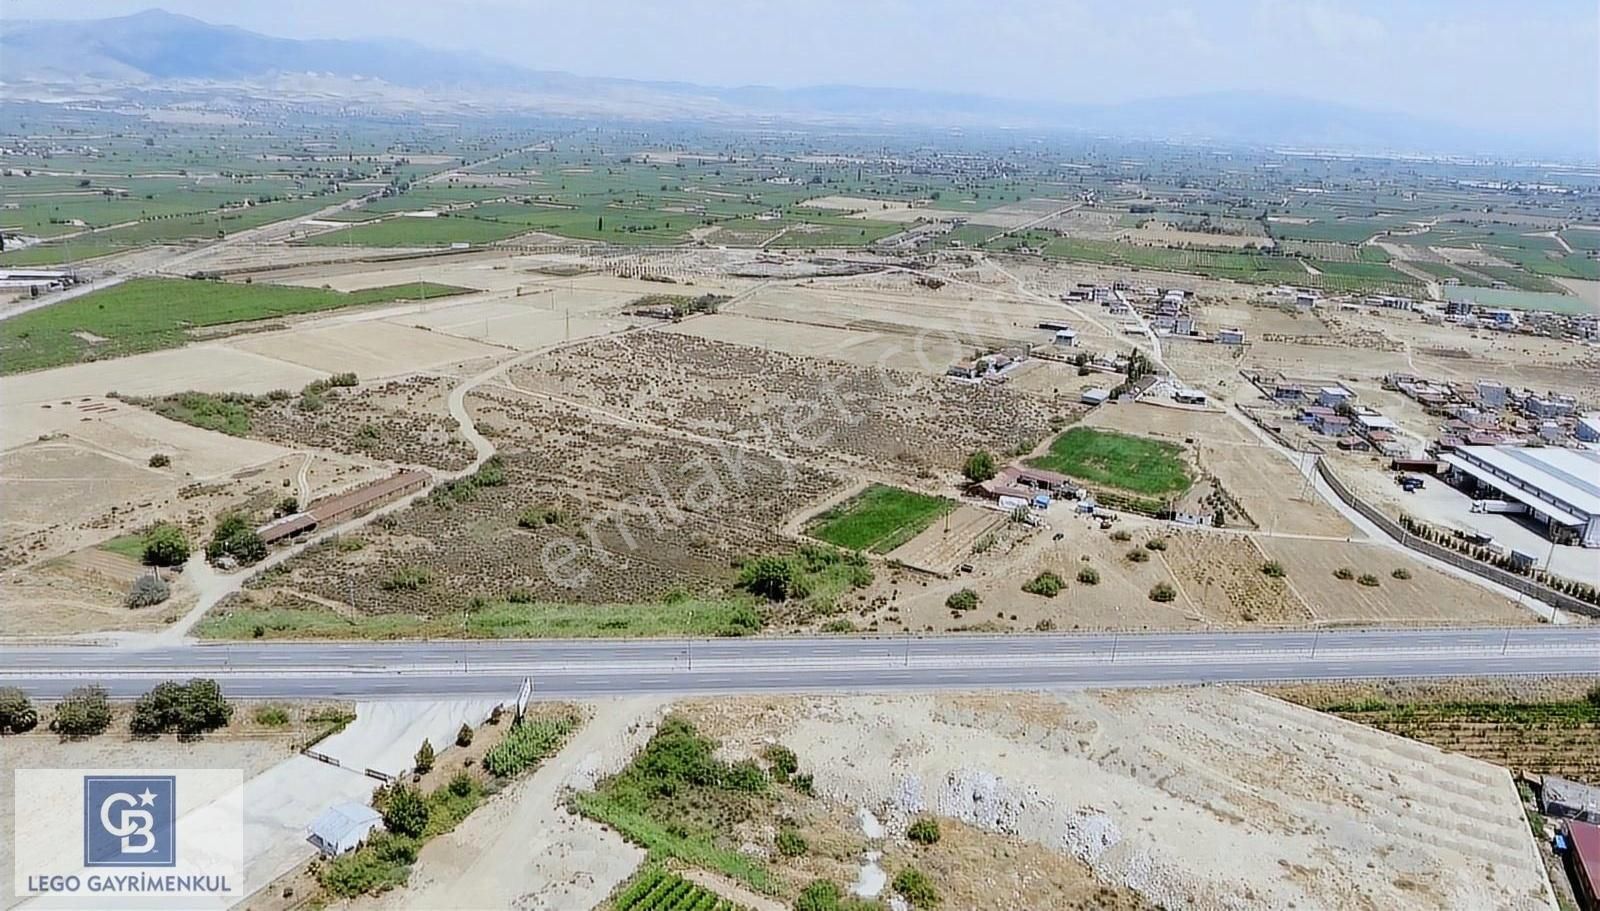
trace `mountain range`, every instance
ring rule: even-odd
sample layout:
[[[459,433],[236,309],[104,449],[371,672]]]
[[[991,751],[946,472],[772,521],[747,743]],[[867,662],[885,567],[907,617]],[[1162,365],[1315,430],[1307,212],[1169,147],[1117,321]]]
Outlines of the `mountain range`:
[[[718,87],[585,76],[523,67],[470,53],[437,50],[398,40],[306,40],[276,37],[157,10],[108,19],[11,21],[0,32],[0,75],[12,100],[52,98],[87,89],[96,97],[152,91],[191,92],[213,104],[223,103],[230,90],[297,103],[353,103],[389,110],[539,113],[728,121],[755,119],[839,124],[1051,130],[1181,142],[1373,152],[1593,157],[1593,149],[1575,149],[1553,137],[1491,134],[1397,114],[1267,93],[1228,92],[1107,104],[1067,104],[1003,99],[955,93],[839,85],[794,88]]]

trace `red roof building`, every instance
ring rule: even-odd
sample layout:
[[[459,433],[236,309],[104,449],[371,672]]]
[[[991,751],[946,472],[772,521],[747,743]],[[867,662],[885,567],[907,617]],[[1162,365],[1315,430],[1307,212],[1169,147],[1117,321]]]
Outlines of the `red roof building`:
[[[1569,873],[1580,907],[1585,911],[1600,911],[1600,826],[1569,819],[1566,824],[1567,829]]]

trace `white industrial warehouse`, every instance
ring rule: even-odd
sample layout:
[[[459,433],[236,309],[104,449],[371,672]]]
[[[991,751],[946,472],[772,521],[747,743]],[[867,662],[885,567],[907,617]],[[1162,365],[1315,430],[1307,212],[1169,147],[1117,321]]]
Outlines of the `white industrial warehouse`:
[[[1529,515],[1544,526],[1553,540],[1600,548],[1600,454],[1592,450],[1509,446],[1463,446],[1440,456],[1451,467],[1453,479],[1463,486],[1520,504]]]

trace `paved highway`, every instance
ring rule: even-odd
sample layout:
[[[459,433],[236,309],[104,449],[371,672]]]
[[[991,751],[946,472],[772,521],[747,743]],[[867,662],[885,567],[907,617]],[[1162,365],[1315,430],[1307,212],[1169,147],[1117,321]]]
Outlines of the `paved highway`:
[[[1600,627],[1530,627],[1505,629],[1373,630],[856,638],[775,638],[682,640],[421,641],[381,643],[265,643],[165,646],[141,650],[87,646],[0,647],[0,685],[18,685],[43,698],[89,682],[103,684],[117,697],[134,697],[160,680],[199,675],[216,677],[230,694],[243,697],[400,698],[510,694],[529,676],[544,698],[583,698],[603,695],[960,689],[1026,689],[1097,686],[1133,687],[1233,682],[1487,675],[1600,674]]]

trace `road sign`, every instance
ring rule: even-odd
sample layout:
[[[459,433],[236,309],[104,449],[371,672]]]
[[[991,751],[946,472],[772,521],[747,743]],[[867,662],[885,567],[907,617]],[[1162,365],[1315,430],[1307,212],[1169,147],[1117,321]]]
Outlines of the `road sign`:
[[[527,705],[532,695],[533,685],[531,677],[525,679],[519,692],[516,704],[516,718],[519,722],[524,716]]]

